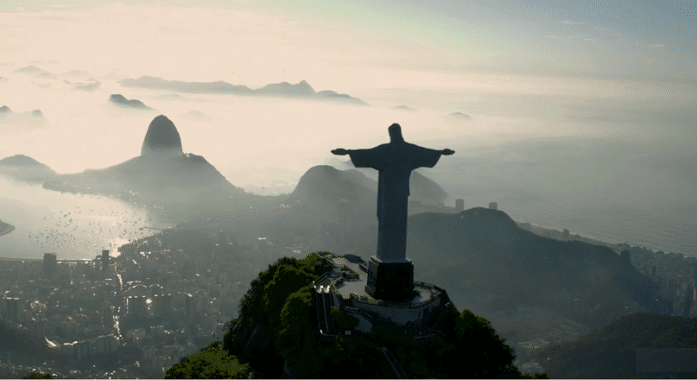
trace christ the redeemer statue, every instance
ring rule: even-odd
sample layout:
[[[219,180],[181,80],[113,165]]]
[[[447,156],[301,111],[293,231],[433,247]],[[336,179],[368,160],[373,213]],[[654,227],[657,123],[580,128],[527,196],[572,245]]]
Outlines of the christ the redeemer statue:
[[[442,155],[451,155],[455,152],[449,149],[435,150],[421,147],[404,141],[399,124],[392,124],[388,129],[391,142],[369,149],[348,150],[340,148],[331,151],[337,155],[349,155],[354,166],[358,168],[373,168],[379,171],[377,211],[378,229],[377,257],[372,259],[368,283],[369,293],[377,298],[397,299],[406,297],[413,287],[413,265],[406,258],[407,219],[409,189],[409,182],[411,171],[420,167],[434,167]],[[379,286],[383,283],[377,276],[380,275],[390,282],[407,282],[398,287],[401,291],[387,289],[392,285]]]

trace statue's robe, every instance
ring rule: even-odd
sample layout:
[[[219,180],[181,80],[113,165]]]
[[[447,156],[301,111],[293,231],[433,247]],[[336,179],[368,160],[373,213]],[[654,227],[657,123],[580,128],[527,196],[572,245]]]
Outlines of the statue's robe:
[[[390,142],[371,149],[365,149],[349,150],[350,159],[356,168],[372,168],[379,171],[377,212],[379,226],[378,235],[377,258],[384,262],[406,262],[407,214],[408,208],[409,182],[411,171],[420,167],[434,167],[441,156],[441,151],[425,148],[405,142]]]

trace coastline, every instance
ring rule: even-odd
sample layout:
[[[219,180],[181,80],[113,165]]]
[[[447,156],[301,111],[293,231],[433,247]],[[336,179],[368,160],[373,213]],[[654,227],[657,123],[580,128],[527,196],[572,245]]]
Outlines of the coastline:
[[[563,241],[579,241],[596,245],[605,246],[613,250],[615,253],[620,254],[623,248],[621,243],[612,243],[599,240],[577,234],[565,233],[565,232],[549,228],[533,225],[527,222],[522,222],[514,221],[521,228],[542,237]]]
[[[42,259],[35,259],[21,258],[1,257],[0,258],[0,262],[6,261],[5,262],[9,261],[14,262],[28,262],[26,263],[33,262],[41,262],[44,260]]]
[[[591,244],[608,247],[618,254],[622,251],[624,244],[618,243],[612,243],[577,234],[565,233],[562,229],[562,231],[540,226],[530,224],[529,222],[524,222],[514,221],[519,228],[526,230],[542,237],[563,241],[579,241]],[[0,236],[8,234],[14,231],[15,227],[9,224],[0,221]],[[32,259],[10,258],[0,257],[0,260],[42,260],[40,259]]]

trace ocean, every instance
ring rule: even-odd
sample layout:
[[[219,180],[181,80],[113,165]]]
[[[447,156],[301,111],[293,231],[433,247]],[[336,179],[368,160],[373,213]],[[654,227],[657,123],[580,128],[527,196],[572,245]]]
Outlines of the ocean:
[[[174,226],[160,221],[140,206],[105,197],[56,192],[44,189],[39,185],[29,185],[12,182],[0,176],[0,220],[16,228],[8,234],[0,236],[0,257],[35,259],[42,259],[44,253],[56,253],[58,259],[74,260],[79,259],[91,259],[101,254],[103,249],[108,249],[115,255],[118,247],[134,239],[153,234],[159,229]]]

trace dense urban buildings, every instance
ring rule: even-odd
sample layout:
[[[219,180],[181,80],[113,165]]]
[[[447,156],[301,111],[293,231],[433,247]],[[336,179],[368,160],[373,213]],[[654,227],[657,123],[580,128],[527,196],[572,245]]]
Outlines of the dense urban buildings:
[[[0,259],[0,321],[11,327],[27,333],[34,341],[44,343],[53,358],[40,367],[41,372],[71,374],[78,377],[91,377],[109,374],[114,377],[129,377],[122,369],[133,368],[135,362],[146,377],[162,377],[165,369],[215,340],[221,340],[226,324],[236,316],[238,301],[248,289],[249,283],[266,264],[281,256],[297,256],[297,250],[277,247],[267,238],[257,239],[260,244],[243,246],[235,245],[224,231],[210,237],[210,243],[201,241],[201,247],[185,251],[161,242],[178,231],[172,230],[122,247],[119,252],[103,251],[92,260],[63,260],[55,253],[45,253],[43,259]],[[0,363],[6,366],[10,363],[34,366],[40,364],[18,353],[0,351]]]

